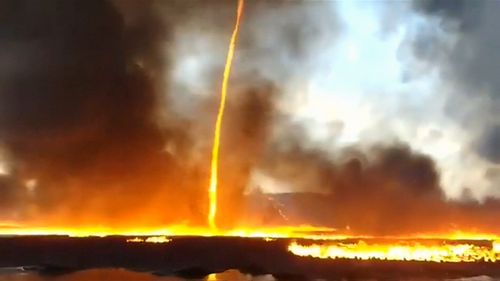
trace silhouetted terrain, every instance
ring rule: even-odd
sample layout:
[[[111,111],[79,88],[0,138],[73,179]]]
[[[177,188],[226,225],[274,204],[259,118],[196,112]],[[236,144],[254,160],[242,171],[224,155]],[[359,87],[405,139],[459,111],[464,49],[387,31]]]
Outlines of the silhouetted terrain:
[[[290,239],[279,239],[271,242],[256,238],[196,237],[179,237],[166,244],[140,243],[127,243],[125,237],[87,238],[75,238],[47,236],[43,237],[8,237],[0,239],[0,268],[23,267],[27,270],[32,270],[44,275],[59,275],[89,269],[116,268],[124,268],[132,271],[147,272],[157,275],[169,275],[187,278],[202,278],[211,273],[217,273],[232,269],[255,275],[272,274],[276,279],[287,280],[305,280],[317,278],[335,279],[340,278],[358,279],[362,278],[397,279],[412,277],[447,278],[454,278],[484,275],[500,277],[500,263],[450,263],[338,260],[324,260],[294,256],[286,250]]]

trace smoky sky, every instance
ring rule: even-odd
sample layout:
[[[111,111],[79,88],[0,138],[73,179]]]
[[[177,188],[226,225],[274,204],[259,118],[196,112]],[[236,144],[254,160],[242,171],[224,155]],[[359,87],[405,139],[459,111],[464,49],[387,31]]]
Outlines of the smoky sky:
[[[413,5],[416,11],[431,19],[438,20],[445,33],[456,35],[457,41],[449,52],[443,53],[438,49],[443,45],[438,42],[445,39],[432,35],[432,31],[424,31],[418,35],[414,45],[415,55],[421,53],[423,48],[428,48],[429,57],[421,59],[434,59],[429,63],[440,69],[444,79],[449,80],[455,84],[455,88],[449,98],[448,113],[462,123],[464,127],[479,131],[473,145],[477,153],[489,161],[498,164],[498,148],[499,122],[498,113],[500,109],[499,97],[500,85],[497,78],[500,67],[500,57],[496,49],[498,42],[496,31],[500,26],[500,22],[493,12],[500,7],[497,1],[435,1],[415,1]],[[476,107],[469,107],[466,103],[476,101],[480,104]]]
[[[149,1],[59,0],[47,1],[0,1],[0,145],[10,172],[0,175],[0,220],[52,225],[75,224],[79,225],[142,226],[177,224],[205,224],[210,149],[221,77],[236,6],[235,1]],[[329,1],[247,1],[235,58],[222,139],[219,221],[228,226],[247,223],[284,223],[270,197],[262,193],[262,184],[252,180],[257,171],[283,184],[289,192],[301,191],[306,193],[286,194],[279,198],[297,220],[337,227],[351,227],[361,232],[382,233],[418,231],[420,226],[431,230],[456,224],[488,228],[500,203],[490,197],[480,202],[471,197],[460,203],[449,201],[441,185],[441,171],[432,156],[416,150],[402,140],[383,143],[356,143],[342,149],[328,150],[328,145],[316,145],[308,134],[307,123],[296,122],[292,113],[283,109],[283,103],[295,99],[308,73],[316,73],[317,54],[339,42],[346,31]],[[409,41],[413,56],[432,64],[461,87],[449,97],[449,113],[465,127],[473,127],[477,138],[472,145],[479,155],[494,163],[499,162],[498,83],[494,77],[500,62],[490,46],[494,41],[492,25],[484,22],[494,20],[491,4],[470,2],[424,1],[413,4],[411,11],[438,20],[444,31],[459,35],[458,42],[450,52],[442,53],[440,38],[424,29]],[[457,100],[480,98],[469,89],[484,89],[481,93],[489,102],[484,110],[456,113]],[[328,131],[328,143],[336,143],[337,134]],[[491,168],[488,177],[495,181],[496,170]],[[340,128],[351,126],[347,121]]]

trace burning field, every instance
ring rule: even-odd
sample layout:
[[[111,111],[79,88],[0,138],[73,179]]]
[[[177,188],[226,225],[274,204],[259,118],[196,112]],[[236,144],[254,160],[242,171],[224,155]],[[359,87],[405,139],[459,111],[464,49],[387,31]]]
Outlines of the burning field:
[[[288,250],[297,256],[307,256],[324,259],[348,259],[367,260],[410,261],[445,262],[496,262],[500,259],[499,246],[499,242],[473,243],[467,243],[450,240],[427,242],[411,240],[402,242],[386,241],[383,243],[368,243],[361,241],[347,243],[343,242],[333,242],[305,245],[294,242],[289,245]]]
[[[410,277],[457,278],[484,275],[500,278],[500,83],[500,55],[491,46],[499,45],[497,33],[500,21],[493,11],[500,6],[497,2],[450,0],[401,1],[392,6],[382,2],[227,0],[214,1],[64,0],[48,1],[0,0],[0,222],[0,281],[3,270],[34,271],[42,274],[63,274],[74,271],[114,268],[199,279],[229,270],[256,275],[270,274],[277,279],[398,279]]]
[[[278,280],[314,280],[318,278],[331,279],[343,278],[360,280],[369,279],[400,279],[425,278],[437,280],[478,276],[490,276],[494,278],[500,276],[499,254],[490,241],[417,240],[405,241],[390,239],[349,239],[322,241],[298,238],[294,239],[286,238],[214,237],[157,237],[153,238],[141,237],[98,237],[76,238],[47,236],[41,237],[23,237],[4,238],[0,240],[0,265],[4,268],[16,268],[20,272],[37,272],[43,276],[58,276],[80,271],[113,268],[123,268],[138,272],[144,272],[159,276],[175,276],[187,279],[204,278],[210,274],[234,270],[254,276],[269,275]]]

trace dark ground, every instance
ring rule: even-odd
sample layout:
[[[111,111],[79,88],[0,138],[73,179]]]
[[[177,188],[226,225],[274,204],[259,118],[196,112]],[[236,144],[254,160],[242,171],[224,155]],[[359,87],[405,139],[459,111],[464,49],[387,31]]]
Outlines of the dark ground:
[[[189,278],[201,278],[210,273],[222,272],[229,269],[234,269],[254,275],[271,274],[278,279],[295,280],[304,280],[316,278],[338,279],[342,278],[353,279],[396,279],[414,277],[453,278],[486,275],[500,278],[500,263],[449,263],[374,261],[316,259],[295,256],[287,251],[288,239],[280,239],[273,241],[266,241],[256,238],[209,237],[178,237],[166,244],[142,243],[126,243],[127,237],[75,238],[48,236],[40,237],[8,237],[0,238],[0,268],[13,267],[24,267],[28,270],[38,271],[42,274],[57,275],[86,269],[109,268],[124,268],[129,270],[148,272],[159,275],[173,275]]]

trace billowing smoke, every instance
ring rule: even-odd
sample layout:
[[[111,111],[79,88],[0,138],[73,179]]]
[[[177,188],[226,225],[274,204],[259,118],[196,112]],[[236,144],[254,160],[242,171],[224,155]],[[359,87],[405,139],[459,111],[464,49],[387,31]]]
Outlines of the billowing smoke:
[[[498,182],[498,128],[495,93],[495,60],[480,63],[486,45],[471,43],[483,39],[480,29],[491,24],[478,21],[476,14],[486,8],[476,6],[469,12],[469,3],[425,2],[398,6],[400,15],[410,14],[425,23],[422,29],[405,28],[404,15],[382,23],[365,22],[349,13],[348,5],[327,1],[247,1],[231,80],[227,110],[223,126],[220,175],[220,205],[218,221],[222,225],[312,223],[378,234],[442,231],[463,227],[494,231],[494,214],[500,210],[500,203],[488,197],[495,194],[493,182]],[[162,226],[173,224],[206,225],[209,156],[221,77],[236,6],[235,1],[153,1],[57,0],[48,2],[4,1],[0,4],[0,170],[0,221],[42,225],[104,225],[113,227]],[[415,91],[430,91],[443,90],[443,97],[426,96],[421,100],[408,93]],[[392,55],[386,72],[378,59],[365,59],[366,51],[372,57]],[[427,68],[434,69],[431,83],[425,82]],[[365,31],[377,34],[363,46]],[[437,71],[452,87],[435,81]],[[369,16],[384,14],[384,10],[377,6]],[[475,101],[457,109],[459,102],[470,99]],[[468,96],[480,88],[483,98]],[[409,29],[403,35],[394,26]],[[465,180],[456,176],[467,169]],[[373,73],[387,74],[374,80]],[[478,111],[486,100],[491,100],[483,110]]]
[[[395,235],[399,234],[446,233],[450,231],[482,231],[496,233],[500,230],[495,224],[500,208],[500,200],[489,199],[484,203],[480,203],[471,198],[464,198],[460,201],[448,201],[439,183],[439,174],[431,157],[414,152],[406,144],[394,144],[390,146],[376,146],[361,150],[357,148],[346,149],[339,155],[330,155],[326,152],[316,149],[305,149],[295,142],[274,150],[268,155],[261,169],[273,180],[273,184],[297,188],[301,192],[276,194],[272,196],[284,206],[294,206],[285,209],[290,219],[297,222],[332,226],[344,231],[360,234]]]
[[[1,21],[3,25],[1,55],[0,138],[11,155],[12,172],[2,179],[2,193],[14,207],[2,215],[12,220],[38,220],[41,216],[43,223],[62,224],[70,220],[82,224],[122,222],[127,218],[140,220],[147,225],[150,217],[157,224],[159,216],[154,214],[156,207],[170,205],[178,211],[176,215],[165,212],[161,219],[172,220],[189,216],[192,211],[188,205],[175,202],[200,197],[190,185],[198,179],[182,169],[172,156],[162,151],[166,139],[184,143],[189,141],[182,131],[174,127],[158,130],[154,115],[157,105],[153,72],[168,66],[156,52],[160,39],[168,40],[168,31],[159,26],[148,26],[153,19],[129,29],[125,27],[122,17],[111,3],[93,0],[82,3],[78,1],[53,1],[49,3],[32,3],[28,1],[3,1]],[[155,58],[156,67],[144,69],[146,58]],[[176,176],[183,180],[175,183]],[[33,180],[29,186],[24,183]]]
[[[81,3],[74,1],[60,1],[33,4],[26,1],[3,1],[1,18],[3,27],[1,55],[0,136],[2,143],[1,165],[2,220],[39,225],[61,225],[158,226],[173,224],[205,224],[207,169],[212,126],[221,61],[209,72],[210,97],[196,98],[197,108],[188,111],[176,102],[196,93],[181,88],[168,78],[171,71],[170,60],[175,60],[174,45],[176,33],[194,16],[199,16],[208,5],[201,1],[193,7],[181,1],[167,5],[163,3],[128,1],[112,2],[94,0]],[[235,116],[226,128],[228,148],[236,150],[228,160],[228,184],[231,205],[237,206],[243,192],[245,179],[265,141],[270,119],[263,111],[271,111],[270,95],[274,90],[271,82],[259,83],[254,86],[243,86],[233,90],[245,98],[232,101],[227,114]],[[229,29],[233,10],[233,2],[220,2],[220,8],[228,14],[219,17],[215,6],[205,20],[215,19],[220,39],[219,55],[223,55],[226,38],[222,33]]]
[[[433,1],[414,1],[413,6],[414,11],[428,21],[433,23],[433,28],[419,29],[412,37],[410,46],[416,59],[426,64],[428,68],[437,70],[440,76],[442,90],[446,96],[445,112],[451,118],[470,136],[467,146],[468,153],[478,158],[477,165],[482,168],[470,167],[478,173],[482,173],[475,186],[466,186],[482,193],[498,196],[500,183],[497,175],[499,160],[499,140],[500,84],[497,78],[497,74],[500,69],[500,57],[494,46],[499,42],[495,32],[500,26],[500,22],[493,11],[500,8],[500,4],[494,1],[481,2],[432,0]]]

